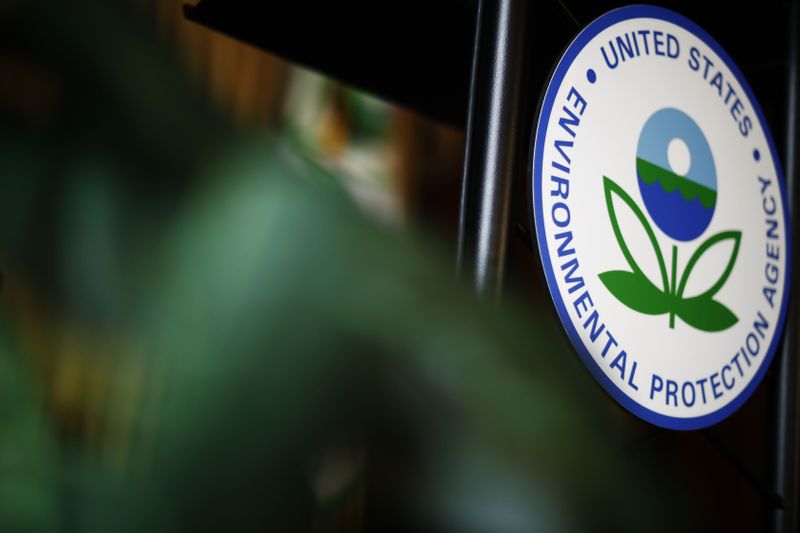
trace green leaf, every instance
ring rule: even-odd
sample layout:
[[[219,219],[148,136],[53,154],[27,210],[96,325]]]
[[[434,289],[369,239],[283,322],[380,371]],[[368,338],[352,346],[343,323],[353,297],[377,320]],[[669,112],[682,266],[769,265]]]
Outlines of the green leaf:
[[[653,230],[644,213],[625,190],[608,177],[604,176],[604,186],[605,198],[611,224],[617,241],[624,256],[634,273],[646,278],[642,270],[634,258],[622,234],[613,201],[612,195],[615,195],[628,206],[642,226],[646,233],[656,256],[662,280],[663,289],[666,293],[669,289],[669,285],[665,262]]]
[[[731,273],[738,255],[741,239],[741,231],[725,231],[712,236],[701,244],[691,257],[682,276],[677,293],[677,298],[681,300],[691,272],[702,255],[713,246],[726,240],[733,240],[733,248],[725,268],[715,283],[708,289],[695,298],[710,300],[724,285]]]
[[[669,312],[670,296],[661,291],[641,272],[609,271],[599,275],[600,280],[612,294],[623,304],[636,311],[646,314],[657,315]]]
[[[724,305],[708,296],[701,295],[697,297],[677,301],[677,305],[676,314],[685,322],[689,325],[697,329],[708,332],[716,332],[725,330],[735,324],[738,320],[735,314]]]

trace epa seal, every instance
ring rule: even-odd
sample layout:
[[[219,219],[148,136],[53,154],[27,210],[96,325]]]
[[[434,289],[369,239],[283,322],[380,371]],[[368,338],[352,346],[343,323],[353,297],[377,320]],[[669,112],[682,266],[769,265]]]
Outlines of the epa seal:
[[[785,187],[772,140],[757,101],[738,68],[715,40],[693,22],[667,9],[634,5],[607,13],[586,27],[567,48],[550,78],[536,122],[531,165],[532,217],[545,276],[558,313],[572,343],[601,386],[629,411],[656,425],[677,429],[694,429],[714,424],[734,412],[751,394],[764,375],[780,341],[788,294],[790,240]]]

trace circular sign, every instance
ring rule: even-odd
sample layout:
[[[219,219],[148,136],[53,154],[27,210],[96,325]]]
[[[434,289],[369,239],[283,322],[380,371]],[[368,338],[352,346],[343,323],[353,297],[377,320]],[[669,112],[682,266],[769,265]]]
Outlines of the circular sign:
[[[587,26],[568,47],[549,80],[536,125],[531,172],[533,216],[542,263],[553,300],[570,339],[597,380],[623,407],[653,424],[674,429],[692,429],[711,425],[731,414],[749,397],[766,372],[780,339],[788,297],[790,242],[785,188],[775,149],[758,103],[738,68],[719,44],[693,22],[667,9],[634,5],[609,12]]]

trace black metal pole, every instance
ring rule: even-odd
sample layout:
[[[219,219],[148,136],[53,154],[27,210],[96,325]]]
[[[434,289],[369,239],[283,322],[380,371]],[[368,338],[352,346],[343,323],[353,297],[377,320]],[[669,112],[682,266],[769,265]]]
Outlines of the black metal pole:
[[[776,416],[773,455],[773,468],[774,490],[782,496],[783,506],[772,511],[772,530],[776,533],[798,532],[797,502],[798,490],[798,439],[796,418],[800,412],[797,405],[798,366],[797,361],[797,339],[798,317],[797,287],[798,275],[793,275],[789,309],[785,329],[783,346],[779,360],[776,406]],[[800,24],[800,9],[798,0],[792,0],[789,5],[786,102],[786,138],[784,167],[787,184],[788,201],[792,225],[795,250],[797,246],[797,194],[798,154],[800,149],[799,124],[800,87],[798,55]],[[798,270],[797,259],[800,255],[795,251],[793,259],[794,272]]]
[[[524,75],[525,31],[527,24],[527,0],[479,0],[472,70],[460,211],[457,268],[459,275],[470,276],[478,294],[482,296],[498,296],[502,286],[510,213],[510,187],[520,159],[518,155],[524,140],[521,107],[521,85]]]

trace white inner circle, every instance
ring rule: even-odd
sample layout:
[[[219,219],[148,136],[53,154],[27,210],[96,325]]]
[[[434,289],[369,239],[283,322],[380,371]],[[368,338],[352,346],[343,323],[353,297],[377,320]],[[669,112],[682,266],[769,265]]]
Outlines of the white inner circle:
[[[669,142],[667,155],[668,157],[668,162],[673,172],[678,175],[685,176],[690,167],[691,161],[691,157],[687,144],[681,139],[676,137]]]

